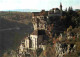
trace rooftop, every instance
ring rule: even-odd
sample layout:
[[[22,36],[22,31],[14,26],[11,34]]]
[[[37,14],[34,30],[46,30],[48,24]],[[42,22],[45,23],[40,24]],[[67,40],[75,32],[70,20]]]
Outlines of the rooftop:
[[[43,10],[40,12],[32,12],[32,15],[35,16],[47,16],[48,15],[48,11]]]

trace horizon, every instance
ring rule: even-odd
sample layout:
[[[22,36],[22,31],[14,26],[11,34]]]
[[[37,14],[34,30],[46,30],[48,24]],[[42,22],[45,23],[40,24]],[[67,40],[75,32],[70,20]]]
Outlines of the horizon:
[[[69,8],[69,6],[72,6],[74,10],[75,9],[80,9],[80,1],[76,0],[64,0],[66,1],[62,0],[33,0],[35,1],[29,0],[23,0],[25,1],[21,0],[0,0],[0,5],[3,5],[1,6],[0,7],[0,11],[10,10],[23,9],[29,9],[42,10],[42,9],[49,10],[53,8],[59,8],[60,4],[61,1],[63,8],[64,9]]]

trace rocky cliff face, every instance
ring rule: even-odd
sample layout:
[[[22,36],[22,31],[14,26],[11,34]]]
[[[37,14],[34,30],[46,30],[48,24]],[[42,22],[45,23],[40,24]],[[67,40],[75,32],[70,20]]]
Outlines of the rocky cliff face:
[[[76,46],[75,44],[69,44],[57,42],[56,44],[55,42],[54,48],[55,46],[56,55],[55,53],[56,57],[63,57],[63,56],[72,52],[73,52],[77,51],[75,50]]]

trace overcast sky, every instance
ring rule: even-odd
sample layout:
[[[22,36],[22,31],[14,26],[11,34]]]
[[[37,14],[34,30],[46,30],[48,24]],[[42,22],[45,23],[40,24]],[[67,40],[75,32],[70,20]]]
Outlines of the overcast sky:
[[[42,10],[40,9],[50,10],[48,9],[59,7],[60,3],[61,2],[62,2],[63,8],[64,9],[67,7],[71,6],[75,9],[80,9],[80,0],[0,0],[0,10],[6,10],[19,9],[35,9]]]

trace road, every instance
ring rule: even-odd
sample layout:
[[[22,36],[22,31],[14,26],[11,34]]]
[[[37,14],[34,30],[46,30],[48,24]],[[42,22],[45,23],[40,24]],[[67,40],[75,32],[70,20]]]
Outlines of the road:
[[[20,30],[20,27],[13,27],[15,28],[10,28],[4,29],[0,29],[0,31],[12,30],[16,30],[14,29],[19,30]]]

